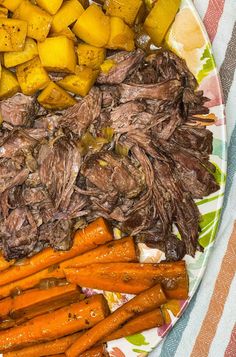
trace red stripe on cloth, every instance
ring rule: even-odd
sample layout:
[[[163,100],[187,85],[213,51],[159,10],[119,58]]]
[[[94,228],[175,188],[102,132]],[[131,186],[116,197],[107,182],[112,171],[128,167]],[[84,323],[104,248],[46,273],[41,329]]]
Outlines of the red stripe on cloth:
[[[203,20],[211,42],[213,42],[214,39],[217,32],[218,25],[223,12],[225,0],[209,0],[207,11]]]
[[[224,357],[235,357],[236,355],[236,325],[235,325],[231,335],[230,341],[225,352],[225,353]]]

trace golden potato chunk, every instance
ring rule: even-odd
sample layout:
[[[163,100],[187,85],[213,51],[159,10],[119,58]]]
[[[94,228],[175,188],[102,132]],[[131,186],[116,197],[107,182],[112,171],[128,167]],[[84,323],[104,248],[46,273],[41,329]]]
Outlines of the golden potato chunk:
[[[40,61],[39,57],[36,57],[31,60],[25,63],[21,64],[16,67],[16,75],[22,91],[25,95],[31,95],[35,94],[38,90],[45,88],[50,81],[50,79],[47,73],[43,67]]]
[[[13,12],[16,10],[16,9],[20,4],[23,0],[0,0],[0,5],[2,5],[9,10]]]
[[[79,65],[86,66],[91,68],[96,69],[100,68],[100,65],[104,62],[106,54],[106,50],[103,48],[101,48],[86,44],[79,44],[77,50]]]
[[[8,9],[4,7],[0,6],[0,18],[7,18],[8,16]]]
[[[83,7],[78,0],[70,0],[65,2],[55,16],[54,16],[52,24],[52,31],[58,33],[63,30],[77,20],[84,11]]]
[[[55,15],[60,8],[63,2],[63,0],[36,0],[36,1],[39,6],[50,14],[53,15]]]
[[[105,47],[106,44],[109,38],[110,32],[110,21],[109,17],[104,14],[100,7],[95,4],[92,4],[87,8],[79,18],[72,29],[75,34],[85,42],[91,45],[98,47]]]
[[[1,72],[0,87],[0,100],[8,98],[12,96],[17,93],[20,89],[20,87],[18,82],[14,74],[10,71],[4,68],[3,67]]]
[[[127,24],[132,25],[133,25],[135,19],[142,4],[142,0],[105,0],[104,9],[106,10],[106,14],[108,15],[122,18]]]
[[[4,63],[5,67],[9,68],[10,67],[14,67],[30,60],[38,55],[38,49],[37,44],[34,40],[30,38],[26,38],[24,49],[21,51],[12,52],[8,52],[4,53]]]
[[[71,30],[69,27],[67,27],[61,31],[57,33],[55,32],[56,33],[52,32],[51,35],[50,33],[51,37],[63,36],[65,36],[69,39],[72,40],[75,44],[78,43],[78,40],[76,36]]]
[[[0,51],[4,52],[13,51],[19,51],[23,49],[24,47],[27,31],[27,23],[24,21],[5,18],[0,18]]]
[[[50,82],[46,88],[42,91],[38,97],[38,101],[44,108],[49,109],[56,109],[60,110],[65,109],[76,104],[76,100],[63,89],[53,82]]]
[[[158,0],[150,12],[146,19],[144,23],[144,27],[146,31],[152,40],[155,45],[160,46],[169,28],[175,17],[180,5],[181,0],[169,0],[168,2],[165,0]]]
[[[110,59],[106,59],[101,65],[100,67],[101,71],[102,72],[107,74],[116,64],[116,63],[114,60]]]
[[[75,75],[69,75],[62,79],[62,80],[58,81],[58,85],[67,90],[78,95],[85,96],[86,96],[92,87],[95,82],[99,72],[98,70],[94,70],[91,68],[80,66],[78,66],[77,70]]]
[[[134,42],[134,33],[132,29],[126,24],[124,22],[121,18],[117,17],[111,17],[110,22],[110,36],[107,44],[106,47],[110,49],[122,49],[128,51],[133,51],[135,47]]]
[[[49,32],[51,26],[52,20],[52,16],[50,15],[45,11],[39,7],[34,5],[27,0],[24,0],[20,5],[15,11],[13,15],[14,18],[20,19],[28,22],[28,30],[27,34],[29,38],[30,37],[39,41],[44,41],[46,38]]]
[[[73,42],[65,36],[59,36],[55,37],[47,38],[44,42],[38,43],[38,48],[39,54],[42,64],[46,69],[50,71],[63,72],[68,72],[70,73],[75,71],[76,61],[76,56]]]

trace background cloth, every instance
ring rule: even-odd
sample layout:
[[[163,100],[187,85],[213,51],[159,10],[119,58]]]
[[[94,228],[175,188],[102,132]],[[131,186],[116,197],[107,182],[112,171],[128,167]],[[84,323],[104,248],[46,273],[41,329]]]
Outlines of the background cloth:
[[[236,70],[236,0],[195,0],[194,3],[204,23],[212,44],[215,58],[221,77],[226,107],[226,113],[228,144],[228,173],[223,213],[213,252],[209,260],[206,272],[196,294],[185,312],[173,329],[156,349],[148,357],[236,357],[236,238]]]

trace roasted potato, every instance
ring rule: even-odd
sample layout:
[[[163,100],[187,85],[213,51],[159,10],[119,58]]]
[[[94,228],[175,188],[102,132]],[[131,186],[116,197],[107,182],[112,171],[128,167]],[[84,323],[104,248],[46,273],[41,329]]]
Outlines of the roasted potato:
[[[67,90],[78,95],[85,96],[86,96],[92,87],[95,82],[99,72],[98,70],[94,70],[91,68],[86,67],[82,66],[78,66],[75,75],[71,75],[67,76],[58,82],[58,85]]]
[[[38,49],[40,58],[43,66],[49,71],[64,72],[74,73],[76,64],[76,56],[73,42],[65,36],[59,36],[55,37],[48,38],[43,42],[38,43]]]
[[[110,36],[107,44],[106,47],[110,49],[122,49],[128,51],[133,51],[135,47],[134,42],[134,33],[133,31],[121,18],[117,17],[111,17],[110,20]]]
[[[83,44],[79,44],[77,50],[79,65],[86,66],[91,68],[96,69],[100,68],[100,65],[104,62],[106,54],[106,50],[105,49],[82,43]]]
[[[105,15],[100,7],[95,4],[92,4],[87,8],[79,18],[72,29],[75,34],[81,39],[85,42],[91,45],[98,47],[105,47],[108,41],[110,34],[110,21],[109,17]]]
[[[2,5],[6,8],[12,12],[14,12],[16,9],[20,4],[23,0],[0,0],[0,5]]]
[[[18,51],[23,50],[25,42],[27,31],[27,24],[25,21],[5,18],[0,18],[0,51],[4,52],[13,51]]]
[[[160,46],[169,28],[175,17],[180,5],[181,0],[169,0],[168,2],[165,0],[158,0],[150,12],[146,19],[144,23],[144,28],[152,40],[155,45]]]
[[[38,97],[38,101],[44,108],[49,109],[61,109],[61,110],[74,105],[75,103],[76,105],[76,100],[70,95],[56,84],[54,82],[50,82],[46,88],[42,91]]]
[[[19,83],[18,82],[14,74],[10,71],[4,68],[3,67],[1,71],[0,88],[0,100],[8,98],[12,96],[17,93],[20,89]]]
[[[57,33],[52,32],[51,35],[51,37],[64,36],[65,36],[70,40],[72,40],[75,44],[78,43],[78,40],[76,36],[71,30],[69,27],[67,27],[61,31]]]
[[[46,71],[43,67],[40,61],[39,57],[36,57],[31,60],[25,63],[21,64],[16,67],[16,75],[22,91],[25,95],[31,95],[35,94],[38,90],[45,88],[50,81],[50,79]]]
[[[105,10],[107,15],[118,17],[122,18],[127,24],[132,25],[133,25],[135,19],[142,4],[142,0],[105,0],[104,7]]]
[[[77,20],[84,11],[84,9],[80,2],[77,0],[71,0],[64,2],[64,3],[53,19],[52,26],[52,30],[55,34],[60,32]]]
[[[8,9],[4,7],[0,6],[0,18],[7,18],[8,16]]]
[[[13,15],[14,18],[19,19],[26,21],[27,21],[28,25],[28,30],[27,34],[29,38],[30,37],[39,41],[44,41],[46,38],[49,32],[51,26],[52,20],[52,16],[50,15],[45,11],[39,7],[34,5],[27,0],[23,0],[20,5],[15,11]]]
[[[54,15],[57,13],[61,6],[63,2],[63,0],[36,0],[36,3],[43,9],[49,13],[49,14]]]
[[[12,52],[8,52],[4,53],[4,63],[5,67],[9,68],[10,67],[14,67],[30,60],[38,55],[38,49],[37,44],[34,40],[30,38],[26,38],[24,49],[21,51]]]

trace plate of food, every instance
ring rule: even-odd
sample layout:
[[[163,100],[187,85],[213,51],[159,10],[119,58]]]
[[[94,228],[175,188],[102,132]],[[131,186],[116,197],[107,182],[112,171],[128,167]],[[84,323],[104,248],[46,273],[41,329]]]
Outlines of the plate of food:
[[[47,0],[0,0],[0,183],[0,353],[7,357],[65,356],[70,357],[82,356],[141,357],[152,351],[174,325],[188,305],[202,278],[212,251],[222,208],[226,176],[226,128],[221,86],[209,39],[191,0],[131,0],[79,1]]]

